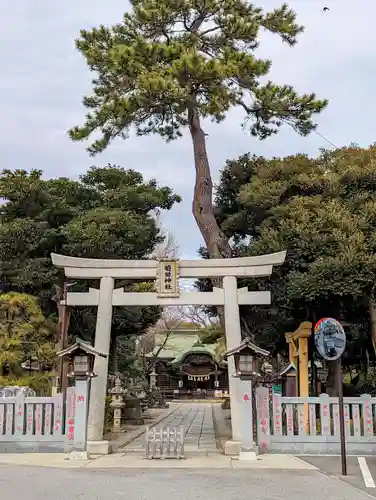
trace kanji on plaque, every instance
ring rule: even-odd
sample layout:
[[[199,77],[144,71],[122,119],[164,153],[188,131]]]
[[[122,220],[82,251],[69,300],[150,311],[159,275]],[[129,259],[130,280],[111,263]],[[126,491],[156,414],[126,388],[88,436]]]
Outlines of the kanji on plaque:
[[[79,395],[77,398],[78,402],[84,402],[85,399],[83,395]]]
[[[157,293],[159,297],[179,297],[180,293],[179,285],[179,281],[178,262],[174,260],[162,260],[158,263],[157,278]]]

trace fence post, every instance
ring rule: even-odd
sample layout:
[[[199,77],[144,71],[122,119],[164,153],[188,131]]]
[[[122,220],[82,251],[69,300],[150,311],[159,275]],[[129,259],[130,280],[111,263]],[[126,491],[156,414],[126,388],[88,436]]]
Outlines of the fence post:
[[[333,433],[336,438],[337,436],[340,441],[340,424],[339,409],[339,405],[338,403],[334,403],[333,406]]]
[[[316,436],[317,432],[316,423],[317,425],[316,418],[316,403],[309,403],[309,432],[311,436]]]
[[[329,396],[326,394],[321,394],[319,398],[320,400],[320,417],[321,431],[321,435],[325,437],[330,435],[331,434],[330,429],[330,417]]]
[[[270,446],[270,417],[269,402],[270,400],[269,389],[264,387],[257,387],[256,390],[256,397],[257,419],[257,439],[260,453],[265,453]]]
[[[35,435],[37,436],[41,436],[42,434],[42,429],[43,409],[43,404],[39,403],[35,404],[35,412],[34,416],[35,420]]]
[[[309,432],[309,417],[308,408],[309,408],[307,403],[303,403],[302,405],[300,402],[297,406],[298,414],[298,432],[299,436],[306,436],[307,434],[307,429]]]
[[[52,419],[52,404],[47,403],[46,405],[45,403],[45,410],[44,417],[45,415],[44,424],[44,435],[48,435],[49,436],[51,435]]]
[[[16,398],[15,409],[15,423],[14,434],[17,435],[23,435],[24,431],[24,424],[25,416],[24,412],[25,404],[24,397],[22,393],[19,393]]]
[[[27,421],[26,423],[27,427],[26,431],[28,436],[33,436],[34,432],[34,413],[35,405],[32,403],[27,402],[26,406],[27,416]]]
[[[275,436],[282,436],[282,402],[281,395],[279,394],[274,394],[272,398],[272,402],[273,406],[272,410],[273,414],[273,430],[272,434]]]
[[[366,394],[361,396],[363,401],[362,402],[362,412],[363,422],[364,436],[371,437],[374,435],[373,420],[373,416],[371,396],[368,394]]]
[[[6,407],[5,435],[10,436],[13,434],[14,412],[14,406],[13,402],[11,403],[7,402]]]
[[[61,392],[53,397],[53,435],[57,437],[61,436],[63,431],[63,396]]]
[[[4,434],[4,429],[5,411],[5,405],[4,403],[0,401],[0,436]]]
[[[354,437],[360,437],[361,435],[360,411],[360,405],[358,404],[352,404],[352,411],[353,429],[353,433]]]
[[[346,437],[352,436],[351,435],[351,431],[350,412],[350,405],[347,403],[345,403],[344,406],[344,415],[345,433]]]

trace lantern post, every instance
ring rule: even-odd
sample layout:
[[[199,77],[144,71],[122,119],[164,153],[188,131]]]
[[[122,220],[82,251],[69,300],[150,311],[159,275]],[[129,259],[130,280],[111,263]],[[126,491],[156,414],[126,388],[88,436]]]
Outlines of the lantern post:
[[[93,372],[95,356],[100,356],[106,358],[107,355],[99,352],[93,348],[90,344],[80,339],[76,339],[75,344],[59,352],[58,356],[69,359],[72,370],[67,376],[75,380],[75,397],[76,401],[73,449],[70,454],[69,459],[88,459],[87,448],[87,431],[88,415],[90,392],[91,379],[97,375]]]
[[[252,402],[253,398],[252,381],[258,376],[260,361],[260,357],[264,357],[269,356],[269,352],[259,347],[246,338],[242,341],[240,345],[226,352],[225,357],[227,359],[232,356],[234,358],[235,372],[231,377],[238,378],[240,382],[239,386],[240,392],[235,395],[241,404],[241,415],[239,415],[239,422],[241,422],[241,439],[239,455],[239,460],[256,460],[257,458],[254,446],[253,425],[253,407]]]

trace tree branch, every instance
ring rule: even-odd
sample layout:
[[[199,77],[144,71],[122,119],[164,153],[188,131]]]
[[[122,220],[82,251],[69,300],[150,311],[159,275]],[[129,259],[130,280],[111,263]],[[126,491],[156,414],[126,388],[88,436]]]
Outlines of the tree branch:
[[[204,36],[212,32],[218,31],[220,27],[216,26],[215,27],[208,29],[205,31],[201,32],[201,36]]]

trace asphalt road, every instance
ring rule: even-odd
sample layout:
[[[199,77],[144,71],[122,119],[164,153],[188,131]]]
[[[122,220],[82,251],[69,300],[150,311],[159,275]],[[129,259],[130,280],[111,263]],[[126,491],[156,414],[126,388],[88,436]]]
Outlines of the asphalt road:
[[[338,456],[302,456],[301,458],[317,467],[326,474],[336,476],[342,480],[376,497],[376,456],[365,457],[347,456],[347,476],[342,476],[341,458]]]
[[[364,500],[369,497],[366,493],[334,477],[314,471],[297,471],[283,472],[276,470],[209,470],[195,471],[186,469],[182,470],[134,470],[118,469],[89,471],[61,469],[23,467],[13,466],[0,466],[0,491],[1,499],[12,500],[174,500],[244,500],[252,499],[263,500],[322,500]]]

